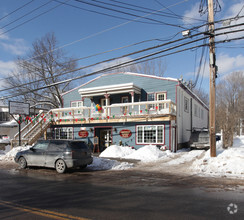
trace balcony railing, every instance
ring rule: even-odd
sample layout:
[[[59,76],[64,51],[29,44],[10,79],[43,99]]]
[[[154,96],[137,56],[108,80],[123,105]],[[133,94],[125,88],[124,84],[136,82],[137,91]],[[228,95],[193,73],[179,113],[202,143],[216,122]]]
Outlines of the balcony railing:
[[[107,106],[103,106],[101,111],[97,111],[95,107],[74,107],[64,108],[52,109],[52,119],[55,121],[71,120],[75,121],[80,120],[91,120],[114,119],[127,118],[132,117],[130,118],[157,117],[169,115],[176,115],[176,105],[170,100],[164,100],[162,101],[148,101],[142,102],[126,103],[122,103],[114,104]]]

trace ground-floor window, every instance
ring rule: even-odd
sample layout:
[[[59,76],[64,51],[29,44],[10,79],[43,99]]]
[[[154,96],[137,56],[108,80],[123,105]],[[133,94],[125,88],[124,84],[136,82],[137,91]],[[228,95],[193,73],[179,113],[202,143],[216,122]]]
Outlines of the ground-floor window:
[[[138,125],[137,127],[136,125],[137,137],[137,143],[140,144],[164,144],[164,125]]]
[[[70,127],[65,128],[67,127],[63,128],[65,127],[61,128],[55,128],[55,133],[54,131],[55,135],[55,139],[73,139],[73,129],[74,128]]]

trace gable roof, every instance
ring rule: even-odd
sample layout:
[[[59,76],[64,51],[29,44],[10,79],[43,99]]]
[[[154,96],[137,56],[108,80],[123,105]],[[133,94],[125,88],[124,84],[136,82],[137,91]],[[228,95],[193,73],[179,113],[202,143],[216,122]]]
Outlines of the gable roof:
[[[67,94],[75,90],[77,90],[84,86],[89,84],[96,80],[101,78],[105,76],[120,74],[128,75],[132,75],[136,76],[152,78],[161,80],[165,80],[179,82],[179,80],[174,78],[166,77],[162,77],[151,75],[143,74],[139,73],[125,72],[117,72],[115,73],[106,73],[99,76],[79,86],[64,93],[62,93],[62,96]]]

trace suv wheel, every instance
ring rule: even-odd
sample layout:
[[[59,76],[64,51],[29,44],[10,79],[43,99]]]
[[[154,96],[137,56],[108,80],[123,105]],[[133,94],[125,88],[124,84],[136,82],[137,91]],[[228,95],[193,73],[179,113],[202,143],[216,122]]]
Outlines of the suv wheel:
[[[55,167],[57,172],[60,173],[64,173],[65,172],[67,168],[65,162],[61,159],[60,159],[56,161]]]
[[[24,157],[20,157],[18,161],[18,163],[20,167],[20,168],[25,169],[27,167],[27,163]]]

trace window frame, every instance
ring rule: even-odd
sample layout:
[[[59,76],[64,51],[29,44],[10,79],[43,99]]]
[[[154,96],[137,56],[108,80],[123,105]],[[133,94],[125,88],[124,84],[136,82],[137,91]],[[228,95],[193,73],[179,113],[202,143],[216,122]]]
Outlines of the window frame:
[[[159,124],[153,125],[155,124],[151,124],[149,125],[136,125],[136,144],[141,145],[150,145],[148,144],[155,145],[164,145],[165,143],[165,125]],[[145,131],[149,131],[144,129],[148,127],[155,127],[155,130],[153,131],[156,131],[155,136],[155,142],[149,141],[150,142],[145,141],[146,139],[145,135],[149,135],[150,134],[146,134]],[[159,134],[159,127],[162,127],[161,132],[163,133]],[[161,136],[162,141],[160,142],[158,141],[160,137]],[[142,133],[142,136],[140,136],[140,133]]]
[[[185,95],[184,98],[184,112],[190,113],[189,112],[189,97],[188,99]]]
[[[74,128],[72,127],[56,127],[58,128],[54,128],[54,139],[57,140],[73,140],[74,138]],[[61,132],[62,132],[67,134],[62,134],[61,136]],[[64,137],[65,136],[68,138],[62,138],[60,137]],[[57,134],[57,130],[59,131],[58,133],[58,137]]]

